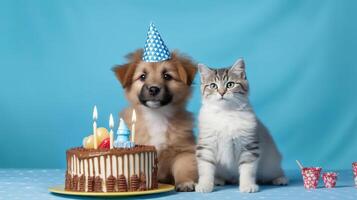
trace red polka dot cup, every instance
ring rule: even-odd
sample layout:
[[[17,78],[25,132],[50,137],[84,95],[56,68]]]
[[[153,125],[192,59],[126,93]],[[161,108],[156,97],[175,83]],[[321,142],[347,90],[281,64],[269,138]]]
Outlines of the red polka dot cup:
[[[318,185],[320,174],[320,173],[322,169],[321,167],[304,167],[301,172],[303,177],[304,185],[305,188],[308,189],[316,189]]]
[[[337,175],[338,177],[337,173],[333,172],[326,172],[322,174],[323,181],[324,183],[326,188],[334,188],[336,185],[337,179]]]
[[[353,172],[354,176],[354,179],[356,187],[357,187],[357,162],[353,162],[355,163],[352,163]]]

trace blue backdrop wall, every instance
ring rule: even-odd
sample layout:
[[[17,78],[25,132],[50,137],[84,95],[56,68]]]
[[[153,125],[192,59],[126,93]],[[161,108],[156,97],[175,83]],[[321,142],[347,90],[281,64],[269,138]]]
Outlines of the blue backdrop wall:
[[[59,168],[65,166],[65,150],[70,147],[80,145],[83,137],[91,132],[92,122],[92,108],[96,104],[99,110],[99,125],[107,127],[109,112],[117,113],[127,105],[122,89],[110,70],[113,65],[125,62],[123,56],[137,48],[143,47],[149,22],[154,21],[170,50],[178,49],[193,57],[196,61],[219,67],[231,65],[237,58],[244,57],[247,64],[248,78],[251,84],[251,100],[258,115],[271,131],[284,156],[284,168],[295,168],[294,159],[300,159],[307,165],[318,165],[328,168],[350,168],[351,162],[357,160],[357,101],[356,86],[357,18],[357,1],[287,1],[283,0],[265,1],[141,1],[94,1],[90,0],[60,1],[0,1],[0,167],[5,168]],[[196,76],[193,97],[187,107],[197,115],[200,105],[199,80]]]

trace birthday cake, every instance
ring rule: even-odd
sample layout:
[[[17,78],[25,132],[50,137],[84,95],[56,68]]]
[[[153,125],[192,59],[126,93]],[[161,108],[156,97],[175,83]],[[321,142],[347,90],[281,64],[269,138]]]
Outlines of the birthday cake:
[[[77,147],[69,149],[66,153],[67,161],[67,168],[65,176],[65,190],[69,191],[90,192],[125,192],[150,190],[158,188],[157,173],[157,155],[155,146],[137,145],[129,138],[134,136],[127,127],[122,119],[120,119],[120,124],[117,132],[118,136],[115,142],[112,129],[114,125],[112,115],[110,117],[110,133],[104,128],[96,128],[96,117],[93,117],[95,121],[92,135],[84,138],[82,147]],[[97,117],[97,114],[92,115]],[[95,107],[95,112],[97,112]]]

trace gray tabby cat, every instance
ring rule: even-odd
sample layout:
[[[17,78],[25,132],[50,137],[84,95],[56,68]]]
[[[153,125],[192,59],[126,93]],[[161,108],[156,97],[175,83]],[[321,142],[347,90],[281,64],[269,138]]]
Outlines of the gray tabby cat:
[[[202,64],[198,65],[201,78],[202,105],[199,116],[199,136],[196,154],[198,163],[199,173],[199,180],[195,190],[198,192],[211,192],[214,188],[214,184],[219,185],[227,183],[239,183],[239,190],[242,192],[256,192],[260,189],[256,182],[263,183],[271,183],[275,185],[286,185],[288,182],[281,167],[281,156],[273,140],[265,126],[258,120],[249,102],[248,97],[249,89],[245,71],[245,65],[243,60],[239,59],[231,68],[221,69],[211,69]]]

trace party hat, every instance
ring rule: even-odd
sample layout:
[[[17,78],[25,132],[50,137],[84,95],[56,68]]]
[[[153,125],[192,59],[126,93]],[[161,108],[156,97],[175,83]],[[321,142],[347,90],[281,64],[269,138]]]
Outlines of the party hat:
[[[143,61],[148,62],[158,62],[170,59],[171,57],[170,53],[158,31],[153,23],[150,23],[149,28],[147,35],[146,45],[145,43],[143,58],[142,56]]]

